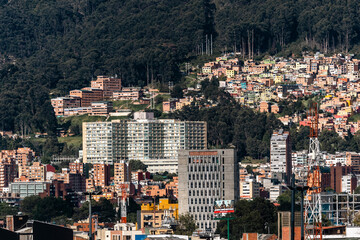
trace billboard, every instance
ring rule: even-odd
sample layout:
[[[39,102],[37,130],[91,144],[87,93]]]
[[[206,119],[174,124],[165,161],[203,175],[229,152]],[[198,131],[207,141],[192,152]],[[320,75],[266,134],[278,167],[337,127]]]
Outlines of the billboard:
[[[219,201],[215,201],[214,208],[214,217],[216,218],[220,218],[224,217],[228,214],[230,213],[234,213],[234,201],[232,200],[217,200]]]

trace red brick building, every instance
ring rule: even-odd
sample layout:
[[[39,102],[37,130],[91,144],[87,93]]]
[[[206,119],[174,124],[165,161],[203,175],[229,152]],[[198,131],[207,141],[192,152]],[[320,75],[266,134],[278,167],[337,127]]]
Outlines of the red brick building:
[[[101,76],[98,76],[96,80],[91,81],[91,88],[96,89],[101,89],[103,92],[103,98],[108,99],[113,97],[113,93],[116,91],[120,91],[121,89],[121,79],[117,78]]]
[[[56,116],[63,116],[64,114],[64,109],[69,108],[77,108],[81,106],[81,98],[76,96],[70,96],[68,97],[60,97],[52,99],[51,98],[51,103],[52,105]]]
[[[70,96],[73,97],[79,97],[81,100],[81,107],[87,107],[91,106],[91,103],[96,101],[100,101],[103,100],[103,91],[100,89],[86,88],[84,88],[80,90],[74,90],[70,91]]]
[[[110,177],[110,165],[106,164],[94,164],[93,169],[94,173],[94,186],[97,186],[104,187],[109,185]]]

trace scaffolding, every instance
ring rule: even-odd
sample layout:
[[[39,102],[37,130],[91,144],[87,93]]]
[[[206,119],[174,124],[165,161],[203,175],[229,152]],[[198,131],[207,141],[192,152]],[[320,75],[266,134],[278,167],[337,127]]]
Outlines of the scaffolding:
[[[329,193],[325,192],[321,194],[321,209],[323,216],[327,219],[334,225],[341,225],[354,226],[354,221],[360,209],[360,194],[353,194],[339,193],[341,194],[333,193]]]

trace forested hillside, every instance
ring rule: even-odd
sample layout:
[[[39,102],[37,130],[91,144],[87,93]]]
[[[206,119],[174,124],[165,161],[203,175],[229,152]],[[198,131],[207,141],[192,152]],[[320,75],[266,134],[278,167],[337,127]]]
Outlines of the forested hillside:
[[[342,1],[331,0],[316,1],[300,0],[296,1],[282,0],[213,0],[129,0],[125,1],[111,0],[50,0],[44,1],[20,0],[2,1],[0,11],[0,129],[19,131],[24,128],[33,131],[46,131],[51,134],[55,131],[56,123],[50,104],[50,96],[64,95],[68,90],[87,86],[91,78],[101,74],[121,76],[125,85],[144,85],[152,79],[165,82],[171,80],[175,82],[180,79],[179,64],[197,55],[200,46],[205,43],[206,38],[212,36],[215,52],[235,49],[247,56],[256,56],[262,53],[279,54],[289,54],[303,50],[342,51],[356,51],[359,40],[360,29],[358,24],[360,12],[358,3],[354,0]]]

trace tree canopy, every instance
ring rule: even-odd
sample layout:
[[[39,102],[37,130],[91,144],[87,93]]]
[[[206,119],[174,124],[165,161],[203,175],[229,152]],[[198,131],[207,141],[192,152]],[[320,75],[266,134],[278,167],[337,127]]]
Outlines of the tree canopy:
[[[233,1],[185,0],[137,0],[121,1],[111,0],[69,1],[36,1],[15,0],[0,2],[0,112],[0,129],[27,133],[46,132],[52,135],[56,130],[56,121],[49,98],[66,94],[69,90],[88,86],[91,79],[99,75],[117,75],[122,78],[125,86],[142,86],[154,80],[165,85],[171,80],[175,84],[173,96],[182,96],[177,84],[181,77],[179,67],[181,63],[191,60],[201,54],[201,49],[211,44],[216,54],[231,49],[250,57],[264,53],[288,55],[304,50],[339,51],[356,51],[360,44],[358,23],[360,14],[357,1],[351,0],[345,2],[329,0],[318,1],[242,0]],[[207,97],[214,98],[206,93]]]
[[[235,212],[233,215],[234,219],[230,221],[230,239],[241,239],[243,232],[248,232],[267,233],[269,229],[271,233],[276,233],[277,215],[277,210],[273,203],[267,200],[260,198],[256,198],[252,201],[244,200],[240,200],[235,203]],[[216,232],[220,233],[221,237],[227,237],[227,224],[226,220],[221,220],[218,225]]]

